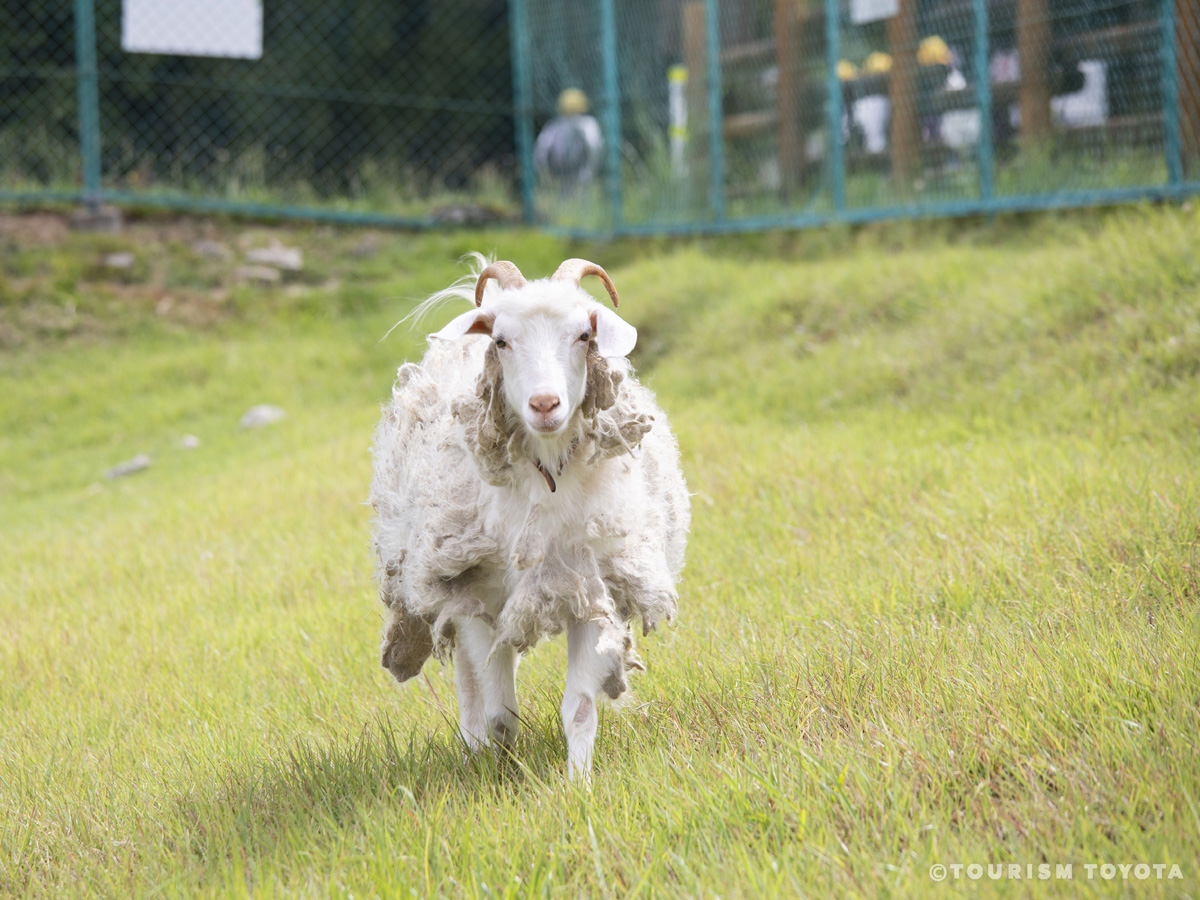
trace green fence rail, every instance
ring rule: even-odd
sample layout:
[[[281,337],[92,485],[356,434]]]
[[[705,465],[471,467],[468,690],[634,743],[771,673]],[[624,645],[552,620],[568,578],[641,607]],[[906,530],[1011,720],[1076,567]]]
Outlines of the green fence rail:
[[[704,233],[1173,199],[1200,192],[1200,0],[453,0],[205,0],[0,0],[0,201],[100,203],[411,227],[526,222],[573,235]]]

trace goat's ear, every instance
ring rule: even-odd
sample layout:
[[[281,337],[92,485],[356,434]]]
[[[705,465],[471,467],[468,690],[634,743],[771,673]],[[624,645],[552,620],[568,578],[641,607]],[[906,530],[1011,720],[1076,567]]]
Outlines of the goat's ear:
[[[632,351],[637,342],[637,330],[613,311],[600,307],[592,311],[590,317],[592,328],[600,355],[604,357],[623,357]]]
[[[494,319],[494,314],[478,309],[474,309],[455,318],[442,329],[429,337],[444,340],[457,340],[468,334],[485,334],[490,336]]]

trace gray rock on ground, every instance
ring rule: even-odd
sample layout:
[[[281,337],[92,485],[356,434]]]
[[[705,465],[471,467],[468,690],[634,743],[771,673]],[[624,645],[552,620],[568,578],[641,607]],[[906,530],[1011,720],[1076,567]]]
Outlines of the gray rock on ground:
[[[249,409],[241,418],[239,422],[240,427],[244,429],[261,427],[275,423],[285,418],[286,414],[284,410],[277,406],[266,404],[260,404]]]
[[[130,475],[144,470],[150,466],[152,462],[151,457],[145,454],[139,454],[129,460],[119,464],[105,473],[105,478],[110,480]]]
[[[248,250],[245,254],[246,261],[256,265],[270,266],[287,271],[300,271],[303,266],[303,252],[298,248],[284,246],[277,241],[272,241],[267,247]]]
[[[192,252],[199,257],[223,261],[232,259],[234,255],[233,250],[221,242],[209,239],[202,239],[194,242],[191,246]]]
[[[133,253],[129,252],[119,252],[108,254],[104,259],[104,265],[109,268],[114,269],[123,270],[132,268],[135,262],[135,257]]]
[[[280,282],[282,277],[280,271],[269,266],[259,265],[238,266],[234,271],[234,277],[240,281],[247,281],[262,284],[272,284]]]

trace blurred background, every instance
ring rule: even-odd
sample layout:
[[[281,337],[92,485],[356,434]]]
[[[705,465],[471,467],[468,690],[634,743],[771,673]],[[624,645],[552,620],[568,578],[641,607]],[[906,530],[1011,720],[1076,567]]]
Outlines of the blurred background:
[[[419,0],[74,0],[4,0],[0,39],[0,199],[14,203],[62,200],[407,225],[534,223],[580,235],[707,232],[1118,202],[1149,197],[1178,197],[1200,189],[1200,2],[1196,0]]]

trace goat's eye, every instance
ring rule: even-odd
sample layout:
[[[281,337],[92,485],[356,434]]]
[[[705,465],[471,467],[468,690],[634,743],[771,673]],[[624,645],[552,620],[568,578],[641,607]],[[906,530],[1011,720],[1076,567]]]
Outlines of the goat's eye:
[[[592,336],[591,332],[585,332],[580,335],[579,340],[583,342],[587,342],[591,340]]]
[[[507,347],[507,342],[501,338],[497,338],[494,342],[496,347],[499,349],[503,349]]]

